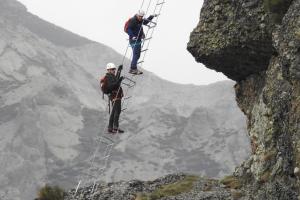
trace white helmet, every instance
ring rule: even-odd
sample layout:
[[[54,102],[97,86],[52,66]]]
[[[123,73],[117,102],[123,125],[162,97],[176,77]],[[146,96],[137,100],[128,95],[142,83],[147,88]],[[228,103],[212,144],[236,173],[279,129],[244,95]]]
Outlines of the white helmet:
[[[116,69],[116,67],[114,63],[108,63],[106,66],[106,68],[107,70],[112,69]]]
[[[145,14],[146,13],[142,10],[139,10],[137,13],[138,16],[142,16],[142,18]]]

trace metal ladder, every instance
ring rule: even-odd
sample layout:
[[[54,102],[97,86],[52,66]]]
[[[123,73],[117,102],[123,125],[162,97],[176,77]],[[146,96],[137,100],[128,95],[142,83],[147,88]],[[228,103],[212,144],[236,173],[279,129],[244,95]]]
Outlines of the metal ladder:
[[[108,165],[109,160],[111,156],[111,154],[113,147],[116,142],[113,135],[105,135],[105,129],[100,136],[96,139],[97,147],[93,155],[90,160],[90,167],[87,173],[83,174],[79,181],[77,185],[72,199],[76,199],[75,198],[81,186],[88,186],[88,181],[85,182],[82,178],[84,176],[86,180],[92,180],[93,184],[90,193],[93,194],[97,187],[97,183],[100,179],[101,176],[105,171]],[[158,18],[161,14],[162,7],[165,3],[165,0],[157,0],[153,14],[158,15],[155,17],[155,21],[150,21],[146,26],[148,28],[143,41],[142,46],[141,54],[140,58],[143,58],[137,63],[141,68],[145,60],[146,55],[149,49],[150,42],[152,38],[155,28],[157,25]],[[121,84],[127,87],[127,91],[132,88],[136,85],[135,74],[131,78],[124,76],[124,79]],[[126,93],[122,103],[123,105],[125,101],[128,103],[132,96],[127,96]],[[123,109],[120,111],[123,112],[128,108],[122,106]],[[128,51],[126,50],[124,57],[125,58]],[[122,63],[123,65],[125,60],[124,58]],[[101,165],[103,167],[96,167]],[[152,0],[150,0],[150,6]],[[81,191],[80,195],[83,193]],[[147,11],[150,8],[148,7]]]

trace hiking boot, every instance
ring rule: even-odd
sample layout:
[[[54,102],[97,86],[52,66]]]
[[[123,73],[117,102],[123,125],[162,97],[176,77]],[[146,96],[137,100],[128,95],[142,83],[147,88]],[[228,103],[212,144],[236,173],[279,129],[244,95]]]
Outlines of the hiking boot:
[[[136,75],[144,74],[143,73],[143,72],[137,69],[130,69],[129,73]]]
[[[112,130],[116,132],[114,133],[121,133],[121,134],[125,132],[124,130],[117,128],[119,129],[114,129]]]
[[[108,134],[113,134],[117,133],[116,129],[108,128],[107,130]]]

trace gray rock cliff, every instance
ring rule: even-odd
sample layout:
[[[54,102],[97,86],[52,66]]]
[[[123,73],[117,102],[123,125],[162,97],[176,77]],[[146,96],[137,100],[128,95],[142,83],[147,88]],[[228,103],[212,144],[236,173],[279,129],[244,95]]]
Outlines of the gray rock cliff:
[[[256,1],[238,0],[206,0],[201,11],[200,22],[191,34],[188,49],[193,55],[197,61],[204,63],[209,68],[222,72],[230,78],[237,81],[235,88],[238,105],[248,118],[248,134],[251,140],[252,156],[247,160],[235,171],[234,175],[241,184],[240,189],[244,192],[243,199],[260,199],[295,200],[300,198],[299,175],[300,159],[299,121],[300,61],[300,0],[285,1],[261,0]]]

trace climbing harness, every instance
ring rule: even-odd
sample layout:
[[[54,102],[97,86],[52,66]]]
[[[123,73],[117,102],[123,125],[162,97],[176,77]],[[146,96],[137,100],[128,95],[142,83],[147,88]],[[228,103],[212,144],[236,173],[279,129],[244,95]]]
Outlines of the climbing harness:
[[[100,180],[100,176],[104,173],[107,168],[108,164],[111,154],[115,142],[112,135],[107,135],[105,129],[108,127],[104,126],[102,133],[96,140],[97,146],[90,160],[90,166],[86,173],[82,173],[80,177],[72,199],[75,199],[80,187],[88,186],[90,182],[93,182],[92,189],[89,191],[92,195],[96,188],[97,184]],[[148,27],[147,32],[146,30],[145,38],[142,42],[141,47],[141,53],[140,58],[142,58],[137,64],[141,67],[143,66],[149,47],[150,42],[153,37],[154,30],[157,25],[158,18],[161,14],[162,8],[166,1],[167,0],[149,0],[145,13],[146,16],[150,10],[151,6],[154,8],[151,14],[156,16],[154,20],[150,20],[146,27]],[[127,87],[124,93],[124,97],[122,100],[122,108],[121,112],[125,111],[129,105],[130,100],[131,96],[128,95],[129,89],[133,88],[136,84],[136,75],[131,75],[131,77],[124,76],[124,78],[121,84]],[[125,61],[127,56],[128,50],[131,46],[128,42],[128,44],[122,59],[122,65],[125,66]],[[143,0],[139,10],[143,9],[146,0]],[[138,36],[140,36],[143,25],[142,25],[139,31]],[[83,191],[80,191],[79,197],[82,195]],[[133,53],[131,53],[130,57],[132,60]],[[118,89],[117,93],[119,93],[121,86]],[[134,45],[136,45],[137,41],[136,42]]]

